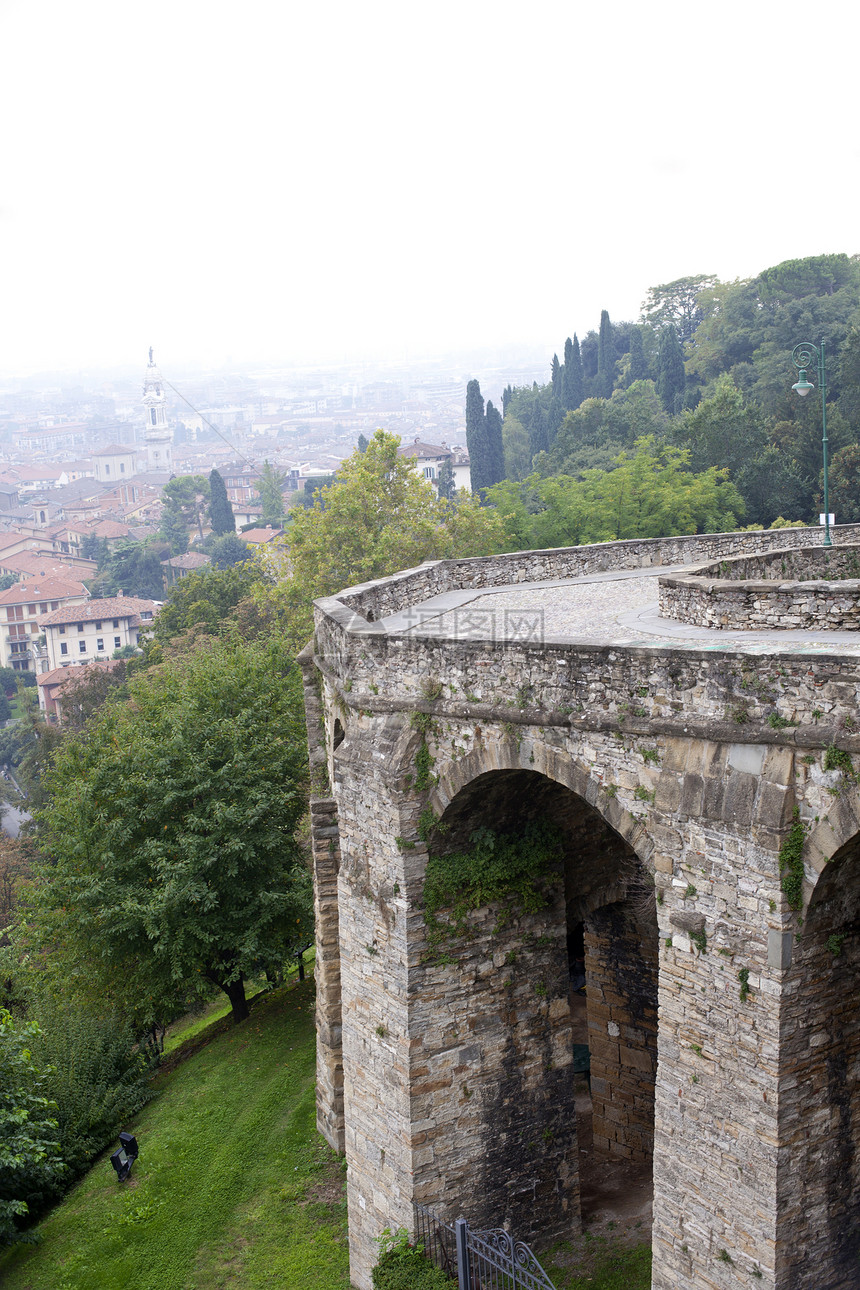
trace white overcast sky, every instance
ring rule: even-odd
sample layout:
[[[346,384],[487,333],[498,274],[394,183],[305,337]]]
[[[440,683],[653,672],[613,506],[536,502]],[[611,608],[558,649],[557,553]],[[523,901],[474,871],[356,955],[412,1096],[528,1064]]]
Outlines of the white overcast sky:
[[[856,87],[857,10],[766,0],[714,4],[614,2],[339,0],[0,0],[0,378],[40,368],[120,365],[137,374],[150,343],[166,369],[197,361],[325,361],[363,354],[403,356],[503,342],[560,349],[566,335],[598,326],[601,307],[617,319],[636,317],[648,286],[700,271],[741,278],[787,258],[833,251],[860,252],[860,150]]]

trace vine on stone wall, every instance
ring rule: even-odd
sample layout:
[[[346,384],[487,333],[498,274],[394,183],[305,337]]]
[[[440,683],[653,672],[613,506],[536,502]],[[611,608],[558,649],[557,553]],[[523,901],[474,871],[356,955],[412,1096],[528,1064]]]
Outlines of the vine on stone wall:
[[[788,835],[780,848],[779,857],[779,868],[781,876],[781,887],[791,909],[797,911],[802,908],[804,871],[802,854],[806,838],[806,830],[800,818],[799,808],[795,806],[793,814],[793,823]]]
[[[493,933],[498,935],[516,914],[535,913],[547,905],[546,883],[557,867],[562,855],[561,831],[546,824],[536,823],[515,834],[502,834],[486,828],[477,829],[470,836],[470,849],[432,857],[428,861],[424,883],[424,918],[428,933],[428,948],[435,955],[445,942],[473,936],[476,930],[469,916],[484,906],[499,905]],[[447,911],[448,918],[440,918],[441,911]]]

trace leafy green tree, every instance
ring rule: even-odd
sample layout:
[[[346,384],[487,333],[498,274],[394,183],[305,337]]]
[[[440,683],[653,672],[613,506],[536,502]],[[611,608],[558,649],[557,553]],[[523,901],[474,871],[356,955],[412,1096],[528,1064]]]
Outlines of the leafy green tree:
[[[829,464],[828,494],[830,510],[835,514],[838,523],[860,523],[860,444],[854,443],[842,448],[834,454]],[[818,501],[823,511],[823,469],[819,481]]]
[[[509,383],[502,392],[502,415],[503,419],[507,415],[509,404],[513,396],[513,389]]]
[[[666,411],[670,414],[681,409],[686,380],[683,354],[674,325],[671,321],[661,332],[659,356],[659,374],[657,384],[657,389]]]
[[[21,1239],[20,1223],[32,1209],[41,1207],[58,1188],[65,1169],[58,1152],[57,1124],[53,1116],[55,1108],[43,1094],[43,1075],[31,1057],[31,1046],[37,1035],[37,1028],[33,1023],[17,1027],[8,1011],[0,1008],[0,1245],[7,1245]]]
[[[173,557],[187,553],[189,542],[189,535],[184,513],[181,503],[175,499],[168,499],[163,505],[159,530],[160,534],[169,545],[170,552]]]
[[[532,402],[532,413],[529,427],[530,457],[540,452],[546,451],[549,445],[548,439],[546,419],[540,398],[536,397]],[[495,479],[491,482],[499,482],[499,479]]]
[[[553,396],[557,398],[561,398],[562,392],[562,369],[557,355],[554,352],[551,367],[551,380]]]
[[[357,443],[357,449],[360,453],[364,453],[368,446],[369,441],[364,434],[360,434]]]
[[[514,415],[508,415],[503,422],[503,439],[505,459],[505,478],[518,481],[523,480],[530,471],[532,458],[530,435],[524,425]]]
[[[210,493],[209,508],[209,518],[212,531],[218,536],[234,533],[236,528],[234,515],[223,478],[216,468],[209,473],[209,489]]]
[[[355,453],[342,464],[332,485],[319,491],[312,507],[298,512],[278,548],[268,544],[258,557],[267,576],[255,587],[254,596],[270,610],[275,604],[300,648],[312,631],[311,603],[315,598],[335,594],[339,590],[419,564],[425,559],[489,554],[503,549],[505,535],[496,513],[481,506],[479,497],[460,492],[452,503],[436,497],[430,484],[419,476],[407,459],[398,455],[399,438],[378,429],[364,454]]]
[[[449,501],[453,500],[457,491],[455,481],[451,457],[446,457],[440,467],[436,482],[437,493],[439,497]]]
[[[204,568],[188,575],[173,585],[165,602],[154,621],[151,638],[143,645],[147,658],[160,662],[166,647],[188,632],[198,635],[217,635],[223,630],[241,601],[250,596],[253,584],[259,574],[252,560],[220,570],[213,567]]]
[[[230,568],[253,558],[253,554],[247,543],[237,536],[235,532],[228,532],[212,541],[208,547],[208,551],[213,567],[218,570]]]
[[[182,516],[186,528],[196,527],[201,542],[203,538],[203,521],[210,499],[210,487],[208,478],[201,475],[187,475],[173,478],[162,488],[162,498],[166,504],[178,509]]]
[[[262,505],[262,520],[268,524],[280,525],[283,521],[285,506],[282,490],[286,477],[276,467],[266,460],[263,465],[260,478],[256,486]]]
[[[627,382],[628,386],[639,380],[647,379],[649,375],[648,365],[645,355],[641,328],[635,327],[631,329],[630,342],[630,357],[627,375]]]
[[[663,328],[671,324],[675,327],[676,333],[681,344],[689,341],[708,312],[708,292],[715,287],[717,280],[714,275],[700,274],[686,277],[648,289],[648,295],[642,306],[642,319],[656,328]]]
[[[160,600],[164,593],[162,561],[171,549],[168,541],[153,539],[141,542],[131,538],[118,540],[111,550],[106,551],[100,563],[100,571],[88,584],[93,597],[115,596],[121,591],[124,595]],[[182,521],[182,530],[187,544],[187,534]]]
[[[306,759],[301,690],[296,668],[280,640],[247,642],[221,637],[130,679],[131,703],[106,703],[86,732],[65,738],[46,777],[49,799],[39,814],[40,840],[47,858],[37,868],[30,918],[42,944],[50,944],[71,975],[80,970],[101,978],[129,971],[149,983],[152,996],[201,975],[228,996],[236,1022],[246,1017],[245,980],[280,968],[286,955],[309,934],[312,921],[308,875],[294,833],[305,808]]]

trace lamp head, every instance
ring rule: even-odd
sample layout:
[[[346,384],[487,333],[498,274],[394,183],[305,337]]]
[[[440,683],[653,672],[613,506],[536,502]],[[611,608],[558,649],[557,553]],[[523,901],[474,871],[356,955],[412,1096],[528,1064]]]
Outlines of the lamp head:
[[[807,380],[807,373],[806,369],[801,368],[799,374],[799,379],[791,388],[804,398],[809,392],[815,388],[814,385]]]

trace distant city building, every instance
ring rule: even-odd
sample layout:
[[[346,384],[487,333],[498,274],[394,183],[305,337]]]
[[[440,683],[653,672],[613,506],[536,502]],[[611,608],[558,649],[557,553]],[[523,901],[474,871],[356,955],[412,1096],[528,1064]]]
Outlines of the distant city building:
[[[143,395],[146,423],[144,434],[147,454],[147,471],[156,474],[166,472],[169,476],[172,471],[172,432],[167,422],[166,407],[166,398],[162,376],[153,359],[153,351],[150,346],[149,355],[149,363],[145,371]]]
[[[42,633],[41,619],[48,613],[86,602],[89,594],[81,582],[47,578],[22,581],[0,594],[0,665],[19,671],[34,671],[42,652],[38,647],[38,639]]]
[[[161,562],[167,589],[186,576],[210,565],[211,561],[209,556],[201,552],[188,552],[188,553],[172,557]]]
[[[397,455],[406,458],[425,479],[432,484],[438,493],[438,477],[440,469],[447,459],[451,462],[455,489],[464,489],[471,491],[470,465],[468,456],[465,451],[452,449],[444,445],[434,445],[422,442],[417,436],[412,443],[401,447]]]
[[[105,484],[114,484],[118,481],[132,477],[136,472],[135,452],[130,448],[115,444],[111,444],[92,454],[93,469],[96,481]]]
[[[137,646],[140,633],[147,630],[160,606],[154,601],[120,595],[115,597],[91,600],[85,604],[61,608],[41,619],[40,626],[46,635],[49,670],[109,658],[115,650],[129,645]]]

